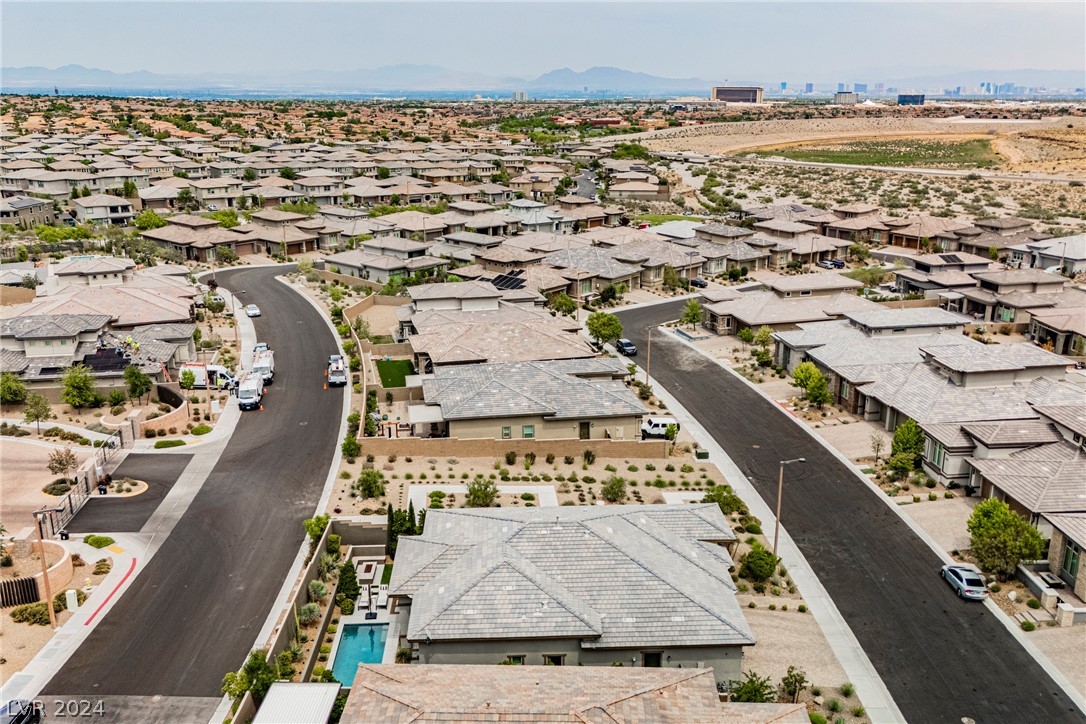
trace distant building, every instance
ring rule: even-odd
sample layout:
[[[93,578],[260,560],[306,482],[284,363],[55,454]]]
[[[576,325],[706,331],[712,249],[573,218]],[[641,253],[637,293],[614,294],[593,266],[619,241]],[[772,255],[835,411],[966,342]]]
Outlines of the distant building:
[[[712,87],[711,100],[738,103],[761,103],[763,99],[763,88],[759,87]]]
[[[868,85],[865,83],[856,83],[853,88],[854,92],[858,93],[867,93],[868,89]]]
[[[837,86],[837,92],[845,92],[847,89],[847,84],[843,83],[838,83]]]
[[[809,83],[805,83],[804,90],[805,93],[813,93],[814,88],[813,83],[807,82]]]
[[[833,103],[841,105],[856,105],[859,101],[857,94],[854,92],[839,91],[834,94]]]
[[[885,90],[885,84],[881,82],[875,84],[875,88],[874,92],[877,94],[882,94]]]
[[[788,85],[787,82],[781,82],[780,85],[780,90],[783,91],[787,90]]]
[[[528,99],[528,95],[526,91],[513,91],[513,102],[526,102]]]
[[[922,106],[925,102],[925,95],[921,94],[899,94],[897,97],[897,101],[898,105]]]

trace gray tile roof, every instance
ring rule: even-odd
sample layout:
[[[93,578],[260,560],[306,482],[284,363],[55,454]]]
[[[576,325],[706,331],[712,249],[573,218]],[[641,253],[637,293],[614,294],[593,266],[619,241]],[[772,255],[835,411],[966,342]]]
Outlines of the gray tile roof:
[[[1011,455],[1005,458],[967,458],[967,463],[976,470],[987,480],[1034,513],[1086,513],[1086,458],[1080,457],[1078,449],[1066,443],[1054,443]]]
[[[569,268],[582,270],[594,276],[610,280],[627,278],[640,275],[642,268],[638,265],[623,263],[617,260],[604,248],[593,246],[585,246],[565,249],[549,254],[542,259],[544,263],[557,268]]]
[[[109,324],[111,316],[102,314],[43,314],[37,315],[11,318],[0,320],[0,337],[14,337],[18,339],[46,339],[69,338],[85,333],[101,331]]]
[[[1079,545],[1086,547],[1086,513],[1072,513],[1068,514],[1047,514],[1043,516],[1055,527],[1059,529]]]
[[[1037,405],[1034,409],[1040,415],[1086,438],[1086,410],[1080,405],[1067,405],[1063,406],[1047,405]]]
[[[975,422],[962,425],[962,431],[987,447],[1024,447],[1059,442],[1062,438],[1050,424],[1037,420],[1006,420],[995,422]]]
[[[894,309],[881,307],[875,309],[851,312],[846,312],[843,316],[868,329],[942,327],[960,327],[973,321],[968,317],[936,307]]]
[[[437,368],[434,374],[423,379],[423,392],[427,404],[440,406],[444,420],[456,420],[516,416],[539,415],[554,419],[640,416],[646,411],[637,397],[623,382],[610,378],[624,376],[626,371],[617,360],[606,360],[615,363],[615,369],[603,380],[582,379],[580,370],[596,370],[605,360],[590,358],[583,361],[584,365],[556,365],[552,362],[526,362],[499,364],[454,365]]]
[[[687,646],[751,645],[755,641],[735,598],[727,550],[711,544],[734,538],[717,505],[693,504],[652,511],[640,506],[565,507],[553,509],[456,509],[431,511],[422,537],[402,537],[389,593],[412,598],[409,638],[535,638],[543,634],[527,622],[535,620],[557,635],[580,637],[582,647]],[[430,567],[441,569],[427,581],[422,578]]]

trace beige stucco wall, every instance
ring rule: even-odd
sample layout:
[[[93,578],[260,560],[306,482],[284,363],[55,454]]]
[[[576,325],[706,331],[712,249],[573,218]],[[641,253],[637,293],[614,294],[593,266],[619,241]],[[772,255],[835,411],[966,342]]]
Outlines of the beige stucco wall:
[[[534,425],[534,439],[550,440],[571,439],[579,439],[579,423],[583,421],[591,422],[590,439],[606,439],[609,432],[611,439],[635,439],[639,437],[640,418],[634,416],[610,418],[587,418],[567,420],[556,420],[546,419],[541,416],[525,416],[521,417],[493,418],[473,420],[455,421],[449,423],[449,436],[463,439],[484,438],[502,439],[502,427],[510,426],[511,439],[523,439],[523,425]]]

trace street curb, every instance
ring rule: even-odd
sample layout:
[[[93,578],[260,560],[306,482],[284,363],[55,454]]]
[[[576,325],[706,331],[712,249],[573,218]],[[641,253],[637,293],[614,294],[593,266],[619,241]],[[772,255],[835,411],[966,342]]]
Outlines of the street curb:
[[[663,329],[669,337],[687,346],[740,380],[765,399],[785,418],[801,428],[847,467],[870,489],[946,564],[955,564],[955,560],[935,542],[933,538],[867,477],[856,465],[803,422],[783,408],[770,396],[756,385],[729,367],[668,329]],[[1072,685],[1070,681],[1025,634],[1007,614],[989,598],[983,603],[1003,624],[1026,651],[1044,670],[1057,686],[1061,688],[1082,712],[1086,715],[1086,698]]]

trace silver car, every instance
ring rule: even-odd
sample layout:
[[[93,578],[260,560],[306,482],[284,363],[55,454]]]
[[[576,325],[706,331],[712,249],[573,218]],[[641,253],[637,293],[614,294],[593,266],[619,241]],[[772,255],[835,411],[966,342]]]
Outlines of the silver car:
[[[946,565],[941,568],[940,576],[949,583],[959,597],[974,600],[986,600],[989,594],[987,587],[976,568],[966,565]]]

